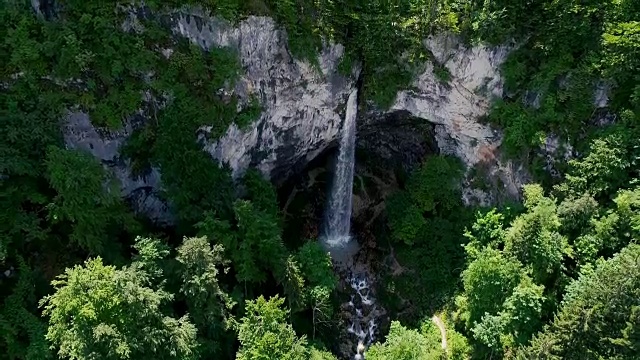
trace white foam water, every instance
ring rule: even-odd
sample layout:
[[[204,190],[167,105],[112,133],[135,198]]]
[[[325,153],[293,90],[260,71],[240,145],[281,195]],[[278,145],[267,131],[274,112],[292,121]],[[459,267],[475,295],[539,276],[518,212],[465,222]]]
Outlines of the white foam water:
[[[321,243],[328,249],[335,262],[348,268],[354,255],[358,250],[358,246],[353,240],[350,233],[353,191],[357,106],[357,90],[353,90],[348,99],[345,116],[332,185],[330,190]],[[369,283],[365,274],[355,274],[348,270],[348,280],[353,292],[347,307],[350,309],[351,317],[347,332],[356,337],[357,343],[354,359],[363,359],[365,350],[373,341],[377,325],[374,318],[376,311],[375,301],[371,294]]]
[[[350,225],[352,206],[353,175],[354,171],[355,155],[356,122],[357,112],[357,90],[353,90],[348,99],[345,118],[342,131],[342,136],[340,141],[336,166],[327,206],[325,217],[324,233],[322,239],[323,243],[329,248],[346,246],[351,241],[350,234]]]

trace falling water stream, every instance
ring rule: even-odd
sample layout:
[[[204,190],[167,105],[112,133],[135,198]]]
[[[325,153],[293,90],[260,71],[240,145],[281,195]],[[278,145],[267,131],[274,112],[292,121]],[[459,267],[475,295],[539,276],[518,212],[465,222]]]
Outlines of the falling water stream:
[[[346,306],[351,316],[347,332],[357,338],[358,345],[354,351],[356,360],[364,359],[364,349],[372,343],[377,325],[375,320],[376,308],[375,301],[370,292],[370,286],[366,271],[358,271],[352,260],[358,249],[356,241],[352,239],[350,231],[352,206],[355,153],[356,123],[357,111],[357,89],[349,95],[334,174],[329,196],[321,242],[327,248],[335,262],[345,270],[352,294],[349,302]]]
[[[343,125],[342,133],[332,186],[329,196],[328,204],[325,216],[324,243],[331,248],[347,246],[351,240],[350,235],[350,226],[352,206],[352,198],[353,178],[355,158],[355,148],[357,105],[357,90],[354,90],[348,98],[345,119]]]

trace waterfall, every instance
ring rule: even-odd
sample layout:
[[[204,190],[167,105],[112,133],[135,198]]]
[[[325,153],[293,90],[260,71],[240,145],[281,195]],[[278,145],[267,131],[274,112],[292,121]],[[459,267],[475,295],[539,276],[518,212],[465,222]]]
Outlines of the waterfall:
[[[378,325],[376,321],[379,314],[371,290],[367,272],[357,266],[353,261],[354,256],[358,250],[357,242],[352,241],[350,232],[353,192],[357,106],[357,90],[353,90],[348,99],[333,180],[330,190],[325,216],[325,221],[321,241],[324,246],[328,249],[335,263],[343,267],[345,278],[352,290],[351,299],[345,306],[350,316],[347,333],[355,337],[357,344],[355,351],[354,360],[363,360],[365,348],[373,342]]]
[[[324,232],[322,240],[325,245],[331,248],[346,246],[350,241],[350,225],[352,206],[352,194],[355,153],[356,119],[357,115],[357,90],[353,90],[348,99],[345,118],[343,126],[336,166],[327,206]]]

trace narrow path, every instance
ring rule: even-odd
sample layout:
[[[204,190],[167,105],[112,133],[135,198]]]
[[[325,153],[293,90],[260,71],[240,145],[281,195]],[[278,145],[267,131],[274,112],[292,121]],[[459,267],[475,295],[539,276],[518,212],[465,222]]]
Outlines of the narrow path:
[[[442,320],[436,315],[434,315],[431,319],[433,323],[435,323],[438,328],[439,328],[441,335],[442,340],[441,345],[442,349],[446,350],[447,348],[447,344],[446,329],[444,324]]]

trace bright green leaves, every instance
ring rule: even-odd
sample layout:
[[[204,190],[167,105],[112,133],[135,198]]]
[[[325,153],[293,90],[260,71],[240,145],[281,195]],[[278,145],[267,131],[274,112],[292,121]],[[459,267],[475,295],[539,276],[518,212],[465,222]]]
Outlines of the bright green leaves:
[[[465,337],[446,324],[437,316],[423,320],[417,330],[406,328],[396,321],[391,322],[390,330],[385,342],[373,344],[365,353],[367,359],[382,360],[433,360],[437,359],[464,360],[470,358],[470,349]],[[442,348],[445,343],[447,348]]]
[[[11,294],[5,298],[0,311],[0,345],[6,352],[7,359],[43,360],[52,358],[45,336],[47,329],[45,322],[32,312],[37,306],[37,296],[34,285],[37,277],[35,271],[28,266],[21,257],[17,273],[18,278]],[[10,279],[0,280],[0,285],[4,282]]]
[[[319,286],[331,289],[335,288],[337,285],[337,279],[335,274],[333,271],[333,265],[329,254],[317,241],[308,241],[299,249],[296,258],[300,265],[302,272],[310,285],[315,286]]]
[[[464,235],[469,239],[469,243],[465,245],[465,250],[470,261],[475,260],[485,246],[495,248],[503,244],[506,233],[503,227],[504,215],[495,209],[493,209],[485,214],[478,213],[476,220],[472,225],[471,230],[466,230]]]
[[[308,359],[308,351],[305,337],[298,338],[290,324],[285,323],[289,313],[281,307],[285,300],[276,296],[268,300],[261,296],[253,301],[247,301],[245,308],[247,314],[241,319],[238,329],[238,337],[240,344],[236,359],[241,360],[269,360],[273,359],[290,360]]]
[[[617,80],[622,83],[628,82],[633,76],[637,76],[640,65],[640,35],[640,21],[628,21],[630,22],[610,23],[608,24],[605,31],[602,35],[602,43],[604,50],[604,55],[601,61],[607,75]]]
[[[551,276],[559,271],[565,255],[571,253],[566,238],[559,233],[561,223],[556,211],[555,201],[549,198],[544,197],[542,188],[538,185],[527,185],[524,190],[526,213],[516,218],[512,223],[505,236],[505,252],[519,260],[522,264],[526,264],[532,267],[534,279],[539,283],[543,283]]]
[[[542,307],[545,300],[543,293],[544,287],[533,283],[530,278],[525,276],[507,299],[503,305],[503,309],[499,314],[501,322],[504,326],[504,330],[500,335],[500,342],[505,348],[510,348],[528,343],[531,336],[539,330],[541,326],[541,321]]]
[[[566,194],[581,195],[586,192],[597,198],[603,195],[610,194],[616,189],[623,185],[627,180],[627,172],[630,165],[628,154],[627,145],[622,134],[614,133],[606,137],[594,140],[590,147],[590,151],[584,158],[569,161],[570,171],[566,178],[566,182],[558,188]]]
[[[205,310],[204,316],[196,316],[197,319],[202,319],[205,323],[211,318],[218,317],[222,319],[226,316],[224,312],[233,306],[231,299],[223,292],[218,282],[218,277],[220,270],[227,271],[228,261],[223,258],[223,249],[221,245],[211,246],[206,238],[202,237],[186,238],[179,248],[176,259],[180,264],[179,272],[182,278],[182,284],[181,291],[194,310]],[[213,309],[206,309],[211,305]]]
[[[434,325],[430,324],[423,326],[423,333],[403,327],[399,322],[393,321],[388,335],[385,342],[381,344],[377,343],[371,346],[366,353],[366,358],[373,360],[428,360],[446,358],[445,351],[441,348],[440,339],[440,333]]]
[[[61,358],[74,359],[100,358],[109,359],[195,359],[197,346],[196,339],[196,330],[186,316],[178,319],[165,315],[164,308],[172,299],[172,295],[160,288],[152,287],[148,280],[148,275],[134,266],[119,269],[104,265],[99,257],[88,261],[83,265],[68,269],[54,282],[55,292],[41,300],[45,315],[49,316],[49,328],[46,337],[52,344]]]
[[[503,226],[504,216],[494,210],[484,214],[479,214],[471,230],[466,235],[471,241],[465,248],[469,257],[470,263],[463,273],[464,295],[457,300],[465,325],[475,339],[493,351],[503,352],[527,344],[532,335],[542,327],[543,306],[546,302],[545,287],[538,284],[552,284],[561,276],[560,271],[567,256],[572,253],[566,237],[560,234],[561,224],[554,199],[545,197],[542,187],[535,185],[527,185],[524,189],[525,213],[515,218],[505,230]]]
[[[178,249],[176,259],[180,265],[177,269],[181,279],[180,292],[185,298],[191,317],[199,332],[199,341],[201,345],[200,354],[205,357],[221,357],[227,355],[222,351],[229,351],[231,340],[226,332],[231,316],[230,312],[235,304],[229,295],[223,290],[219,281],[220,275],[227,271],[228,261],[224,257],[222,245],[211,246],[207,238],[203,237],[196,238],[185,238],[182,244]]]
[[[532,334],[540,328],[544,287],[534,283],[524,270],[518,261],[496,250],[487,248],[471,263],[463,273],[464,295],[456,300],[461,312],[461,317],[465,322],[467,328],[476,340],[491,349],[499,351],[527,343]]]
[[[521,351],[520,358],[577,359],[598,359],[602,358],[635,359],[640,349],[640,342],[638,342],[638,310],[640,306],[640,247],[634,243],[609,260],[600,262],[595,269],[585,272],[567,289],[567,293],[558,314],[550,326],[533,340],[531,346]]]
[[[331,258],[328,252],[316,241],[308,241],[300,248],[295,256],[289,260],[299,268],[296,279],[298,284],[304,285],[295,292],[287,291],[287,286],[285,286],[285,293],[288,299],[291,295],[301,303],[297,306],[291,306],[291,311],[311,309],[312,315],[311,324],[313,328],[313,340],[315,337],[317,327],[331,322],[333,315],[333,307],[331,303],[331,296],[338,283],[338,280],[333,270],[333,266]]]
[[[310,355],[309,360],[336,360],[336,358],[334,355],[327,351],[318,350],[318,349],[312,347],[310,350]]]
[[[638,211],[640,207],[640,198],[637,188],[619,190],[613,201],[602,196],[602,192],[613,192],[612,187],[595,192],[588,191],[597,187],[598,181],[585,182],[586,189],[570,185],[576,183],[577,176],[569,178],[556,188],[567,197],[557,207],[555,198],[545,196],[543,189],[537,185],[524,186],[524,212],[511,221],[505,230],[503,222],[505,217],[493,211],[479,216],[467,235],[471,241],[466,247],[470,262],[463,274],[464,294],[457,299],[460,318],[476,341],[485,346],[476,348],[479,354],[500,352],[506,356],[520,359],[547,358],[553,359],[578,358],[596,359],[605,355],[621,354],[618,358],[625,359],[638,348],[633,343],[635,315],[632,304],[612,305],[607,302],[637,297],[637,286],[632,284],[616,285],[618,271],[634,276],[630,263],[624,265],[625,270],[617,269],[595,280],[593,266],[603,269],[616,262],[619,255],[605,262],[600,257],[609,258],[640,237]],[[543,328],[542,319],[549,318],[561,299],[563,304],[552,325],[529,344],[533,335]],[[628,320],[610,319],[611,308],[630,309],[624,315]],[[616,330],[616,336],[607,335],[608,324],[614,323],[620,328],[624,322],[624,330]],[[566,288],[569,277],[579,273],[581,279]],[[566,315],[568,304],[579,307],[574,315]],[[611,295],[608,281],[603,279],[610,279],[617,294]],[[589,157],[584,160],[575,162],[574,169],[588,161]],[[600,183],[620,186],[605,180]],[[591,176],[590,172],[583,172],[580,176]],[[617,300],[597,300],[599,295],[607,299]],[[609,342],[601,347],[605,336]],[[592,194],[604,200],[596,201]],[[605,165],[607,161],[597,162]]]
[[[581,265],[592,263],[601,255],[611,256],[624,247],[628,243],[640,238],[640,218],[637,213],[640,208],[640,189],[636,188],[632,190],[620,190],[614,200],[614,206],[604,214],[596,213],[590,218],[588,225],[584,228],[582,233],[575,241],[578,264]]]
[[[506,299],[520,281],[524,273],[521,265],[515,260],[504,255],[499,251],[492,249],[485,249],[478,257],[475,261],[471,262],[462,274],[462,278],[465,292],[467,296],[465,315],[467,326],[471,327],[480,320],[485,313],[497,313]]]

